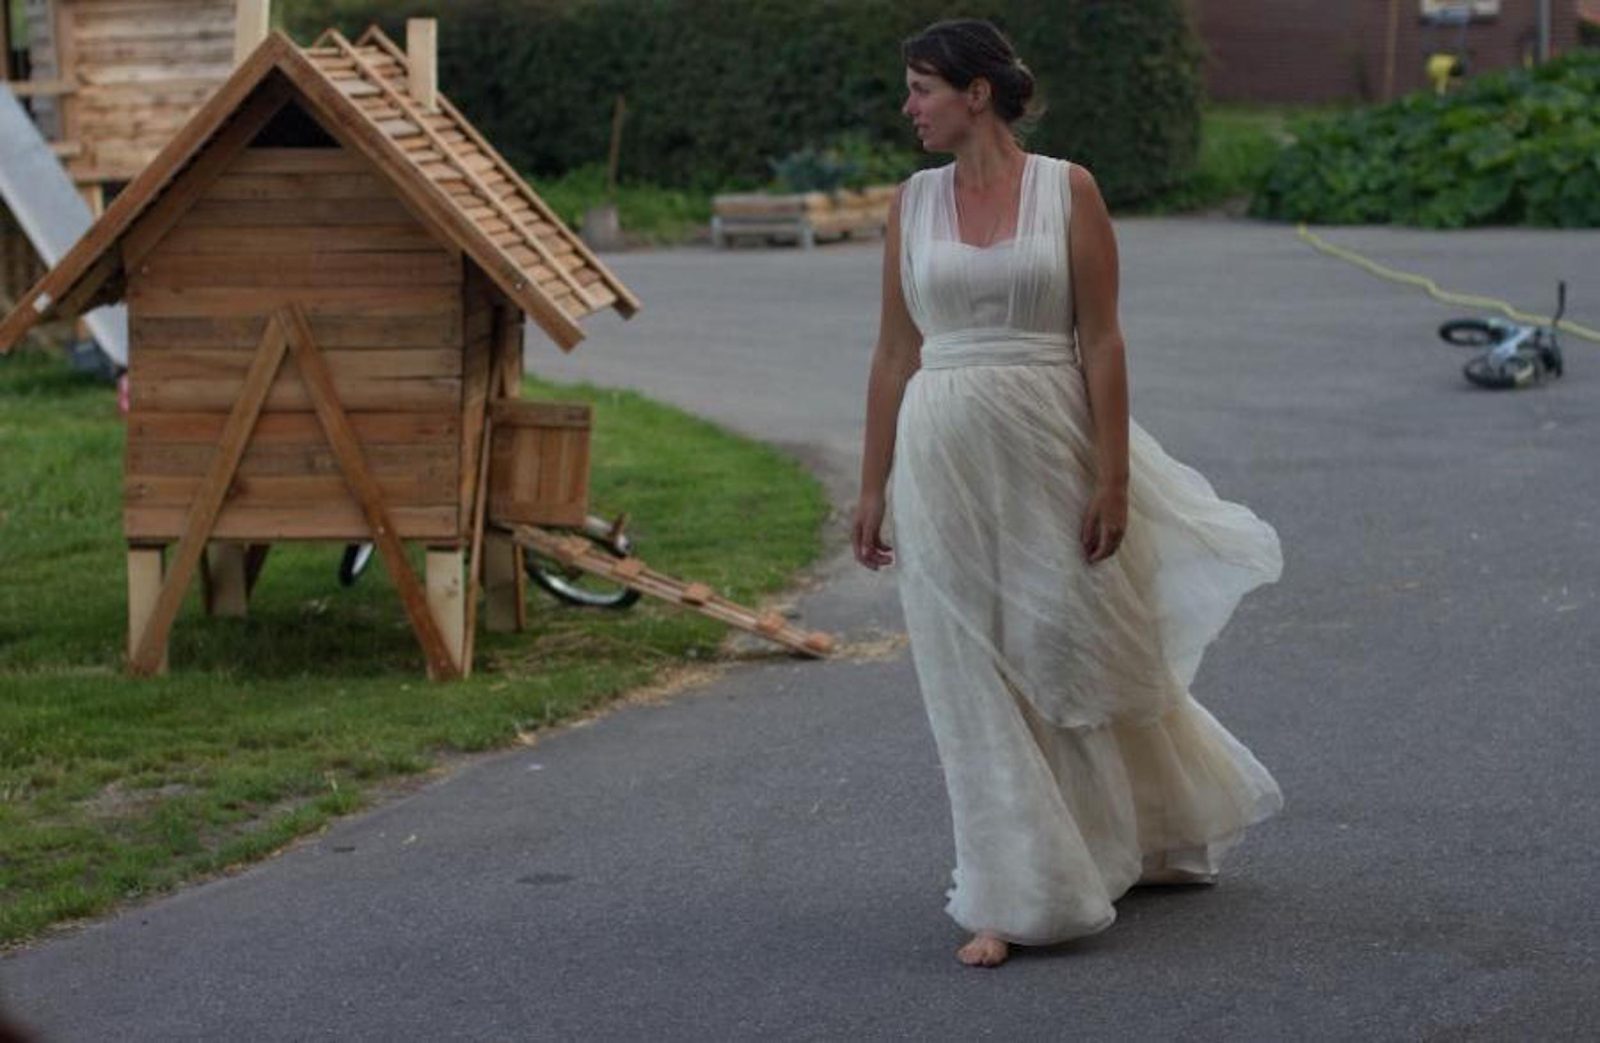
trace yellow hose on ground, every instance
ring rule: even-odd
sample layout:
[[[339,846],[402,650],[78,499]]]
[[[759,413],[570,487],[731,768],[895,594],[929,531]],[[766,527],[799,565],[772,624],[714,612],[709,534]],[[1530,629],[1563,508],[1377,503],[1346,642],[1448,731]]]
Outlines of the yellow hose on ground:
[[[1444,291],[1431,279],[1389,268],[1342,247],[1330,243],[1313,233],[1303,222],[1298,228],[1298,236],[1317,250],[1350,262],[1379,277],[1405,284],[1421,287],[1432,297],[1443,302],[1471,308],[1499,311],[1515,321],[1548,327],[1551,323],[1551,316],[1542,316],[1521,312],[1505,302],[1487,297]],[[1563,318],[1557,327],[1560,331],[1600,344],[1600,332]]]

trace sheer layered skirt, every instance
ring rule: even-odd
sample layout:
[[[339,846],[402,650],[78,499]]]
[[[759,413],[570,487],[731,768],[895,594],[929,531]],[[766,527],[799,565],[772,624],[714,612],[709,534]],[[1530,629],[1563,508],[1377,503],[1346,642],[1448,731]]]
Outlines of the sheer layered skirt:
[[[916,670],[947,781],[955,832],[956,866],[947,910],[962,927],[1033,945],[1100,931],[1114,920],[1112,902],[1151,868],[1172,867],[1212,873],[1245,829],[1278,811],[1282,799],[1272,776],[1188,692],[1202,655],[1246,592],[1279,576],[1282,560],[1275,531],[1246,508],[1219,499],[1204,477],[1168,456],[1140,426],[1130,424],[1129,526],[1118,554],[1092,567],[1085,562],[1079,532],[1094,482],[1093,435],[1081,372],[1069,364],[953,366],[921,369],[908,385],[899,416],[891,492],[901,595]]]

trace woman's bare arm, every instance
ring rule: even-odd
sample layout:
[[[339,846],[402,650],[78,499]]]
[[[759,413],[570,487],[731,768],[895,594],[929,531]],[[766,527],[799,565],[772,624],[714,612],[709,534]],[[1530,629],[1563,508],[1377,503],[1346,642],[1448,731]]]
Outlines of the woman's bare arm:
[[[884,243],[880,327],[869,374],[860,491],[852,540],[858,561],[872,569],[892,561],[891,549],[882,542],[879,530],[883,519],[885,490],[893,459],[897,418],[906,385],[919,366],[921,335],[911,318],[903,296],[900,271],[900,205],[904,186],[891,203]]]
[[[1127,512],[1129,400],[1124,342],[1118,313],[1119,265],[1116,241],[1105,203],[1090,172],[1074,163],[1068,170],[1073,203],[1069,239],[1076,331],[1094,429],[1095,458],[1095,491],[1085,518],[1083,534],[1086,554],[1091,562],[1102,560],[1115,551],[1125,529]]]

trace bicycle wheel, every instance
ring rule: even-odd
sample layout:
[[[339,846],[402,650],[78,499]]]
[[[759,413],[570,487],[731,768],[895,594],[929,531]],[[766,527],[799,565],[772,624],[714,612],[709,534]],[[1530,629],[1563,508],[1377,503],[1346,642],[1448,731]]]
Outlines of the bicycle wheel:
[[[1498,365],[1485,356],[1478,356],[1464,365],[1463,372],[1467,379],[1476,386],[1496,390],[1513,389],[1527,386],[1536,382],[1540,372],[1539,365],[1535,360],[1523,355],[1515,355]]]
[[[625,609],[639,601],[640,593],[631,588],[566,565],[557,560],[524,550],[524,570],[536,584],[563,602],[581,607]],[[575,534],[587,539],[609,556],[620,559],[630,557],[632,550],[631,542],[624,534],[613,537],[610,525],[603,519],[591,516],[582,529],[576,530]]]
[[[1462,347],[1484,348],[1498,344],[1503,338],[1501,331],[1489,322],[1483,319],[1469,318],[1447,321],[1439,327],[1439,336],[1447,342]]]
[[[370,542],[349,543],[345,548],[338,571],[339,582],[342,587],[352,587],[370,563],[374,550],[374,545]]]

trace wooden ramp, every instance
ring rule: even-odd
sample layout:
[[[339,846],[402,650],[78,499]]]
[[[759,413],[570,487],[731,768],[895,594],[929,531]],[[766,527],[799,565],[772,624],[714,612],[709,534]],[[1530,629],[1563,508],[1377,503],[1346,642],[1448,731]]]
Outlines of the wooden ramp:
[[[649,568],[638,558],[617,558],[607,554],[590,541],[579,536],[564,535],[532,525],[517,525],[509,530],[512,539],[524,548],[656,598],[684,607],[787,647],[803,655],[820,658],[833,653],[836,644],[833,636],[817,631],[807,632],[791,625],[777,612],[761,614],[717,595],[705,584],[684,581]]]

